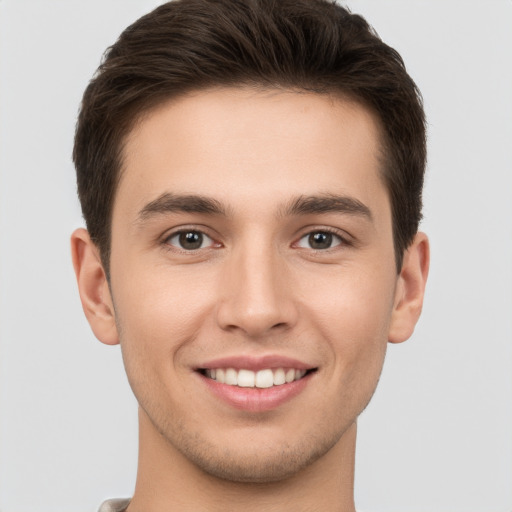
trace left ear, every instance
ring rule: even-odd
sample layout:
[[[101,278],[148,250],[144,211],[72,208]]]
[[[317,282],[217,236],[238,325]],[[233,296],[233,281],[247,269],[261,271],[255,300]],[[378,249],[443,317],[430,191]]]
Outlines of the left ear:
[[[388,337],[390,343],[400,343],[407,340],[412,334],[421,313],[426,282],[428,274],[430,258],[429,240],[424,233],[418,232],[409,248],[405,251],[402,268],[397,281],[394,304]]]

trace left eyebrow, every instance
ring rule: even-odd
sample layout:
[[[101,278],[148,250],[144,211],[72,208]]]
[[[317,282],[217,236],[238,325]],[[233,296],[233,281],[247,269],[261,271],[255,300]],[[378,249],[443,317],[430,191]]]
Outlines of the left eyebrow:
[[[145,205],[139,212],[137,218],[138,222],[143,222],[157,215],[176,212],[197,213],[215,215],[226,215],[225,210],[219,201],[212,198],[206,197],[199,195],[177,195],[170,193],[163,193],[159,197]]]
[[[320,194],[322,195],[300,196],[292,200],[284,210],[283,213],[285,216],[330,213],[339,213],[366,217],[370,222],[373,218],[370,209],[363,203],[357,199],[349,196],[343,196],[332,194]]]

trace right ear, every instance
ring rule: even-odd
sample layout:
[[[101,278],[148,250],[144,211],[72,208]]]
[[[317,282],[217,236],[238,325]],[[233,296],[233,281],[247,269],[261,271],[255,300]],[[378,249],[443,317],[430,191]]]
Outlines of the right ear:
[[[116,324],[114,307],[106,275],[102,265],[98,249],[91,239],[87,230],[80,228],[73,232],[71,239],[71,247],[72,259],[78,285],[80,297],[84,313],[96,337],[102,342],[109,345],[119,344],[119,338]]]

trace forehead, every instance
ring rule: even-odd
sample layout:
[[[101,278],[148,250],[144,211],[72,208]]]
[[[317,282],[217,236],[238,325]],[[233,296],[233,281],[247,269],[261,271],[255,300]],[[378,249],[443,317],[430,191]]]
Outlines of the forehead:
[[[124,148],[123,168],[114,206],[114,214],[122,208],[123,215],[129,215],[163,193],[209,195],[227,206],[238,204],[258,204],[263,208],[276,208],[289,197],[307,194],[350,194],[365,203],[386,195],[381,177],[381,148],[378,122],[369,110],[357,103],[342,98],[306,92],[230,88],[202,91],[169,101],[142,117],[128,136]]]

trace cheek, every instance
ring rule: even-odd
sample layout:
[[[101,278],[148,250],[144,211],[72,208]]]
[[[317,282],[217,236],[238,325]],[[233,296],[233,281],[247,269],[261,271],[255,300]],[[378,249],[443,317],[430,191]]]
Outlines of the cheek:
[[[152,268],[152,272],[131,272],[132,279],[121,278],[115,281],[113,275],[113,296],[119,333],[127,371],[136,371],[166,372],[168,365],[179,367],[180,347],[192,344],[199,332],[209,320],[209,312],[213,304],[211,288],[206,280],[190,275],[190,269],[179,272],[171,272],[167,269]]]
[[[349,388],[356,384],[369,389],[376,384],[380,374],[385,354],[394,296],[395,277],[393,271],[385,273],[374,271],[370,268],[366,273],[341,269],[333,275],[329,285],[316,292],[308,302],[315,329],[327,343],[326,348],[330,351],[329,358],[334,379],[342,379]]]
[[[365,341],[370,342],[372,339],[386,337],[393,306],[396,277],[393,271],[382,272],[380,268],[367,267],[360,269],[354,267],[348,268],[334,268],[320,279],[313,277],[306,281],[315,283],[315,287],[307,287],[307,282],[303,282],[303,294],[305,307],[312,309],[319,329],[327,329],[331,336],[337,332],[348,342]]]

